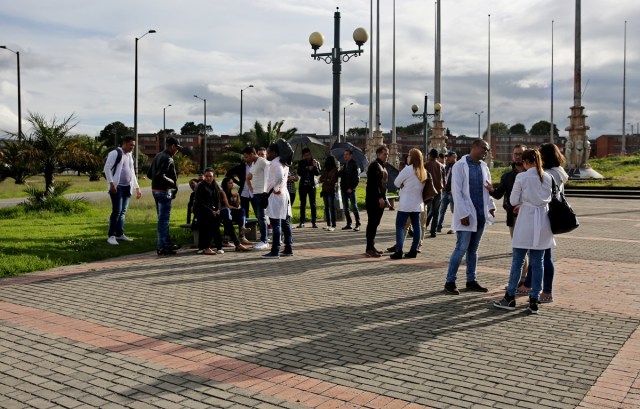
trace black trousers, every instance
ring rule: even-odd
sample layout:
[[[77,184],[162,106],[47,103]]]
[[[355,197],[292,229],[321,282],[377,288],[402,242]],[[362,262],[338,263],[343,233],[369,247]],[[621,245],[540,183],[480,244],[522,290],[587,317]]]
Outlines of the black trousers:
[[[316,208],[316,186],[299,186],[300,204],[300,223],[305,223],[306,219],[306,210],[307,198],[308,196],[312,224],[316,224],[317,211]]]
[[[368,217],[368,221],[366,229],[366,250],[374,250],[375,238],[377,231],[379,225],[384,212],[384,208],[380,208],[378,201],[374,202],[366,202],[366,209]]]
[[[198,249],[201,250],[211,247],[212,238],[216,249],[221,249],[223,240],[220,231],[220,223],[222,222],[225,229],[225,231],[236,246],[240,244],[238,237],[234,232],[232,221],[226,218],[223,220],[219,217],[215,217],[210,214],[203,214],[197,216],[197,224],[199,233],[198,242]]]

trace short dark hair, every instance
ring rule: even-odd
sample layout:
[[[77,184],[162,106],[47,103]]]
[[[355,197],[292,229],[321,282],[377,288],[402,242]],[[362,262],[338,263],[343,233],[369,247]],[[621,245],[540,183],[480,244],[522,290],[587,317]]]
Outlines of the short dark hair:
[[[258,146],[257,151],[261,151],[261,150],[265,151],[268,149],[265,147],[261,147],[263,146],[259,147]]]
[[[438,151],[435,149],[431,149],[429,152],[429,157],[433,158],[437,158],[438,156]]]
[[[353,155],[353,149],[349,148],[348,148],[343,152],[347,152],[352,155]]]
[[[310,148],[306,147],[305,146],[302,150],[302,154],[304,155],[305,153],[309,153],[311,152]]]
[[[453,155],[457,156],[457,153],[455,151],[451,151],[447,154],[448,157],[455,156]]]
[[[388,151],[388,147],[386,145],[383,145],[379,146],[376,150],[376,154],[378,154],[386,150],[387,151]]]
[[[256,152],[255,148],[250,146],[246,146],[242,151],[243,154],[255,154]]]
[[[135,137],[130,135],[128,135],[123,138],[123,142],[122,142],[123,144],[128,142],[135,141]]]
[[[276,143],[272,143],[271,145],[270,143],[268,150],[269,150],[277,155],[281,154],[280,153],[278,146]]]
[[[445,154],[443,153],[439,153],[438,157],[441,158],[445,158]]]

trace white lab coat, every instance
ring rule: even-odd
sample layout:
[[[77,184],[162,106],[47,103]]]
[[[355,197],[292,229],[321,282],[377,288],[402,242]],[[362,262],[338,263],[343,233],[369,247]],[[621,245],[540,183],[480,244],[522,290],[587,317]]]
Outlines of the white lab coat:
[[[550,174],[544,173],[542,183],[535,167],[517,174],[509,202],[514,206],[521,205],[514,229],[512,244],[512,248],[543,250],[555,247],[555,241],[552,233],[548,216],[548,204],[551,200],[551,189],[552,183]]]
[[[126,163],[129,166],[132,177],[130,186],[132,196],[139,186],[134,167],[134,163],[131,152],[129,153],[122,152],[123,154],[121,160],[116,167],[114,175],[111,170],[117,159],[117,150],[123,150],[119,147],[111,151],[108,155],[103,169],[107,182],[107,189],[110,190],[110,183],[113,182],[117,188],[118,184],[119,184],[122,168]]]
[[[267,183],[265,188],[265,192],[268,192],[272,189],[274,189],[269,197],[268,206],[266,209],[265,213],[267,217],[275,219],[285,219],[292,214],[291,209],[289,193],[286,185],[288,172],[289,170],[288,166],[283,166],[278,156],[270,163],[268,170]],[[280,194],[276,194],[276,192],[280,192]]]
[[[407,212],[420,212],[424,211],[424,205],[422,192],[424,187],[425,182],[420,182],[416,175],[412,165],[407,165],[399,173],[394,182],[396,187],[401,188],[399,196],[399,203],[397,209],[398,211]]]
[[[466,231],[477,232],[477,217],[475,209],[469,193],[469,168],[466,158],[470,155],[465,155],[459,161],[455,163],[451,170],[451,190],[455,204],[452,219],[452,229],[456,231]],[[493,223],[493,217],[488,211],[495,210],[496,206],[487,189],[483,187],[483,196],[484,212],[486,221]],[[482,170],[484,183],[491,182],[491,175],[488,167],[484,161],[480,161]],[[463,226],[460,220],[468,216],[470,220],[469,226]]]

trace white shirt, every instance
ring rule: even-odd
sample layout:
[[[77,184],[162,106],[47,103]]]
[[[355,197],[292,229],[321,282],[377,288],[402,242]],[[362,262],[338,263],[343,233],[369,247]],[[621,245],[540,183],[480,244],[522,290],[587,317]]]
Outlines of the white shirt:
[[[422,193],[424,188],[425,182],[421,182],[416,175],[412,165],[408,165],[403,168],[395,179],[394,183],[396,187],[401,188],[399,196],[399,204],[397,210],[404,212],[422,212],[424,209],[424,205]]]
[[[512,248],[543,250],[555,247],[555,241],[552,233],[548,216],[548,204],[551,200],[551,176],[544,172],[542,183],[535,167],[519,173],[516,177],[510,199],[512,206],[521,205],[515,225],[512,242]]]
[[[272,189],[274,190],[269,197],[268,206],[265,211],[267,217],[275,219],[285,219],[292,214],[291,209],[289,193],[287,187],[287,177],[289,170],[288,166],[283,166],[279,157],[272,160],[268,168],[268,182],[265,191],[268,192]],[[275,193],[279,191],[279,195]]]
[[[243,189],[240,195],[242,197],[249,198],[253,197],[249,189],[248,183],[245,182]],[[245,168],[246,166],[245,173],[245,178],[251,171],[252,166],[245,163]]]
[[[131,152],[126,153],[119,147],[111,151],[108,155],[103,169],[107,182],[108,191],[112,182],[113,182],[116,187],[120,184],[120,180],[124,166],[128,166],[128,171],[131,175],[131,181],[130,186],[132,194],[139,186],[135,173],[133,160]],[[116,161],[118,154],[117,150],[121,150],[123,154],[120,161],[116,167],[114,173],[112,173],[112,169]]]
[[[252,165],[250,174],[252,175],[253,194],[258,194],[266,192],[268,189],[265,190],[265,186],[267,182],[266,178],[267,176],[267,170],[269,166],[269,162],[265,159],[261,157],[259,157]]]

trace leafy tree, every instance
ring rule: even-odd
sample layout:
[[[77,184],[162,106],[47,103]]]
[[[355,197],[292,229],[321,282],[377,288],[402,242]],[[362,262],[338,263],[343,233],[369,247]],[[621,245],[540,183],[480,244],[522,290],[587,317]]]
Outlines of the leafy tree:
[[[543,120],[541,120],[532,125],[531,130],[530,128],[529,134],[534,135],[549,135],[550,127],[550,122]],[[558,136],[559,132],[555,124],[554,125],[554,136]]]
[[[170,128],[168,128],[165,130],[162,129],[157,132],[159,134],[161,134],[165,132],[167,136],[174,135],[176,134],[175,130]]]
[[[502,122],[498,122],[496,123],[492,123],[491,126],[491,132],[492,136],[503,135],[508,135],[509,133],[509,129],[508,125]],[[483,134],[483,138],[487,135],[487,131],[485,130]]]
[[[177,153],[173,158],[176,168],[177,172],[182,175],[191,174],[195,173],[196,169],[196,165],[191,158],[181,153]]]
[[[514,135],[522,135],[527,134],[526,128],[523,124],[519,123],[517,123],[509,128],[509,134]]]
[[[407,127],[399,126],[401,127],[396,127],[396,132],[400,134],[413,135],[422,135],[424,131],[424,124],[423,122],[419,122],[406,126]],[[431,129],[431,125],[427,122],[427,133]]]
[[[205,128],[203,123],[197,124],[197,125],[193,122],[186,122],[184,126],[181,129],[181,135],[204,135]],[[211,125],[206,125],[207,135],[211,135],[213,132]]]
[[[31,135],[26,139],[32,144],[33,148],[31,152],[33,162],[37,170],[44,173],[45,183],[45,190],[52,193],[55,180],[55,173],[66,163],[76,160],[83,160],[87,153],[74,143],[70,133],[77,123],[71,123],[76,119],[73,114],[59,122],[55,117],[49,122],[42,115],[35,113],[28,113],[27,122],[31,124],[32,130]]]
[[[99,134],[98,140],[104,142],[106,146],[110,146],[114,147],[119,145],[122,141],[125,136],[132,135],[134,134],[134,130],[132,127],[128,127],[121,122],[117,121],[107,125]],[[114,137],[117,139],[114,141]]]
[[[11,178],[15,180],[15,184],[24,184],[28,177],[37,174],[37,171],[33,165],[30,152],[33,146],[24,139],[19,141],[8,140],[4,142],[0,151],[0,182],[7,178]]]

